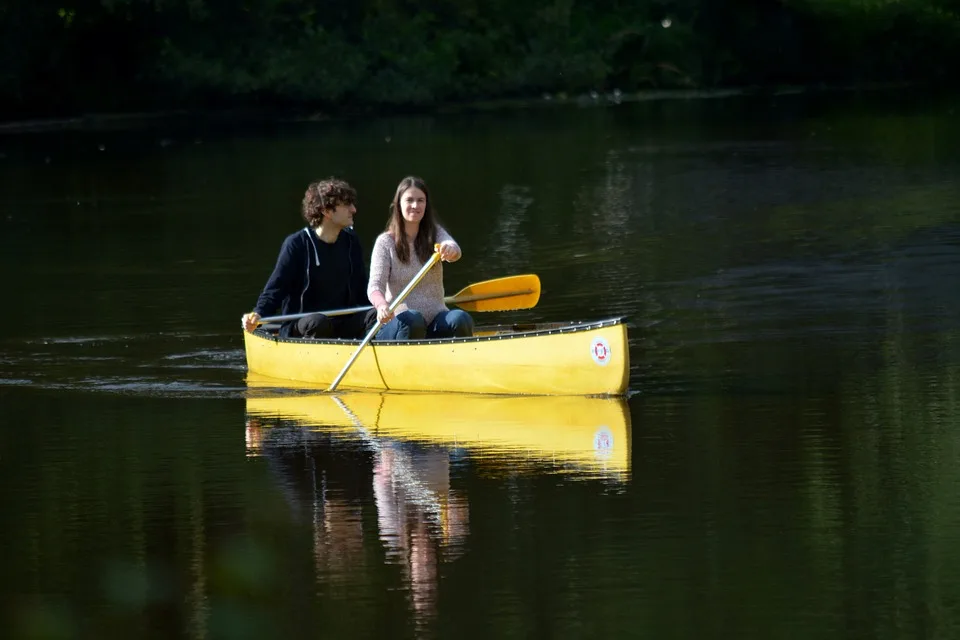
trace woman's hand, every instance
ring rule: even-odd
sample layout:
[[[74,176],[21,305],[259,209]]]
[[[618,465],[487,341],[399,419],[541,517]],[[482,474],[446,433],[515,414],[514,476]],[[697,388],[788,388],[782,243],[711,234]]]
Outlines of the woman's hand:
[[[383,304],[377,307],[377,319],[380,324],[385,324],[391,320],[394,316],[394,313],[389,309],[389,305]]]
[[[457,244],[449,241],[439,244],[439,251],[441,260],[448,262],[454,262],[460,259],[462,254]]]
[[[259,324],[261,316],[255,312],[251,312],[242,316],[242,325],[245,331],[252,332],[256,329]]]

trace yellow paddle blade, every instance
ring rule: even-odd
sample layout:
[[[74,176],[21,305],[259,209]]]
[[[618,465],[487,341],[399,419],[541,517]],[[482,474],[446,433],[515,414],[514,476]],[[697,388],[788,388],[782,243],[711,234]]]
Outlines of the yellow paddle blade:
[[[499,278],[471,284],[466,287],[453,296],[446,298],[445,302],[454,304],[467,311],[502,311],[533,308],[539,300],[541,287],[539,277],[534,274],[528,274]]]

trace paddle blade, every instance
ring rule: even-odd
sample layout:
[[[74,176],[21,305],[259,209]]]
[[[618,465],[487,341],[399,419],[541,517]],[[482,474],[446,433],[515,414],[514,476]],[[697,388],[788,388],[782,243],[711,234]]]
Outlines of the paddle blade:
[[[502,311],[533,308],[538,302],[540,295],[540,281],[538,276],[534,274],[526,274],[506,277],[470,284],[455,295],[446,299],[447,303],[452,303],[467,311],[485,312],[490,311]]]

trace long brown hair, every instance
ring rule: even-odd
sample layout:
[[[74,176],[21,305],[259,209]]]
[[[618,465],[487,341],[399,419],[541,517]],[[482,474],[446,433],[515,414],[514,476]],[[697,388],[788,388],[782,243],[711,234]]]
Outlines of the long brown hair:
[[[426,204],[423,216],[419,224],[417,236],[414,240],[414,250],[421,263],[425,263],[433,253],[437,234],[437,222],[427,185],[421,178],[414,176],[407,176],[399,183],[391,206],[386,231],[393,237],[398,258],[404,264],[408,263],[410,258],[409,243],[405,229],[405,223],[401,208],[401,198],[406,191],[411,188],[416,188],[422,191],[426,198]]]

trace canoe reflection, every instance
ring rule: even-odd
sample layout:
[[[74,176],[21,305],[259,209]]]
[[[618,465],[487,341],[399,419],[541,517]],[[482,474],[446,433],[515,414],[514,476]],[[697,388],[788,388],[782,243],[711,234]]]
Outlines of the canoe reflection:
[[[409,442],[426,443],[461,450],[481,461],[486,468],[515,471],[537,467],[551,471],[620,480],[627,480],[630,465],[629,410],[625,401],[618,397],[524,396],[491,396],[448,394],[374,393],[339,394],[285,394],[247,398],[247,413],[253,416],[281,418],[312,428],[323,429],[350,439],[380,440],[384,438]],[[257,435],[253,435],[248,447],[255,452]]]
[[[364,538],[379,539],[389,564],[399,565],[412,607],[421,624],[435,616],[440,566],[459,557],[469,532],[469,508],[466,493],[451,487],[451,465],[459,460],[480,466],[487,476],[498,473],[555,472],[623,481],[629,474],[629,433],[627,404],[619,398],[461,396],[453,394],[308,394],[275,390],[250,390],[260,396],[247,398],[247,451],[249,456],[263,456],[278,475],[281,488],[292,500],[297,512],[311,517],[317,575],[343,580],[366,573],[363,569],[370,560]],[[365,536],[365,524],[375,520],[378,532]]]

